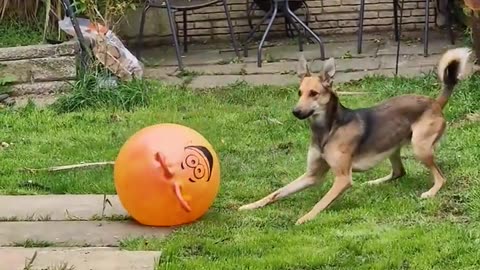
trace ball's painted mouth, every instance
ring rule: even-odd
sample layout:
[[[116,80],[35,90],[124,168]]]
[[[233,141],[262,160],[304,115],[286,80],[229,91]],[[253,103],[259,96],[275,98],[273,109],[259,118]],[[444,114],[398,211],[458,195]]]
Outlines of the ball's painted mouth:
[[[192,210],[190,206],[183,196],[179,182],[174,180],[174,176],[175,176],[171,169],[168,167],[165,156],[159,152],[157,152],[153,158],[157,161],[164,172],[165,176],[166,179],[170,180],[173,185],[174,193],[178,201],[184,210],[188,212],[191,212]]]
[[[191,212],[192,210],[190,206],[186,200],[184,198],[181,191],[181,186],[179,183],[175,182],[173,184],[176,197],[183,209],[188,212]]]

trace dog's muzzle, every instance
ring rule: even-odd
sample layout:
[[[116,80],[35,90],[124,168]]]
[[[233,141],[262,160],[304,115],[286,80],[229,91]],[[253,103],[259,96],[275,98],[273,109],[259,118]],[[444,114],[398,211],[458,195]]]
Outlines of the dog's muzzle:
[[[302,120],[307,118],[311,116],[312,115],[314,111],[313,110],[305,112],[297,108],[294,108],[292,112],[295,117]]]

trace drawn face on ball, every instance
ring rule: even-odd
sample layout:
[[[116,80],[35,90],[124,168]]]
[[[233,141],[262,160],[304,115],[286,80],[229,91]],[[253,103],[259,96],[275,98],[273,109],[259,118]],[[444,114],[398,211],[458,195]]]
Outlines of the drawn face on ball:
[[[210,181],[210,179],[213,167],[213,157],[209,150],[205,147],[201,146],[188,146],[184,148],[185,154],[185,158],[181,164],[181,168],[187,173],[188,177],[188,181],[193,183],[201,181],[208,182]]]

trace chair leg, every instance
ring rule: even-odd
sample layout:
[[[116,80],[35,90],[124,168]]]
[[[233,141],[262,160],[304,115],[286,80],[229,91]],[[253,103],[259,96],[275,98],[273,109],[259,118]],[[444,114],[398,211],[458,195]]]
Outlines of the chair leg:
[[[360,2],[359,19],[358,25],[357,40],[357,53],[360,54],[361,54],[362,50],[363,28],[364,12],[365,4],[365,0],[361,0]]]
[[[235,53],[238,58],[242,57],[241,56],[239,49],[239,48],[233,27],[230,14],[228,5],[226,0],[223,0],[223,4],[226,16],[232,43]]]
[[[288,0],[285,0],[286,6],[286,11],[292,19],[300,24],[318,43],[320,47],[321,60],[325,60],[325,51],[323,42],[320,38],[319,36],[318,36],[299,18],[296,15],[290,8],[288,4]]]
[[[396,60],[395,69],[395,76],[399,75],[398,74],[398,68],[400,53],[401,39],[401,31],[402,26],[403,14],[404,0],[399,0],[401,1],[400,8],[400,14],[398,31],[399,35],[399,39],[397,42]],[[398,0],[394,0],[394,5],[399,5]]]
[[[305,15],[304,13],[305,19],[305,23],[308,27],[309,26],[310,16],[310,12],[308,4],[307,5],[306,1],[303,1],[303,5],[305,10]]]
[[[188,51],[188,34],[187,17],[187,12],[185,9],[183,12],[183,49],[184,53],[187,53]]]
[[[425,0],[425,14],[424,33],[424,57],[427,57],[428,55],[428,45],[429,27],[429,6],[430,0]]]
[[[398,42],[400,38],[399,35],[398,17],[398,2],[397,0],[393,0],[393,4],[394,26],[394,35],[395,41],[397,41]]]
[[[302,1],[305,13],[304,15],[305,17],[305,23],[308,27],[309,26],[310,16],[310,12],[309,7],[306,1]],[[315,43],[314,42],[311,38],[312,37],[307,36],[307,34],[305,30],[303,31],[304,37],[305,37],[307,42]]]
[[[292,31],[291,32],[290,28],[288,24],[288,21],[286,17],[285,15],[284,22],[285,30],[288,38],[289,36],[289,38],[293,37],[293,34],[291,33]]]
[[[273,8],[273,12],[271,18],[263,35],[258,47],[257,54],[257,66],[260,67],[262,66],[262,49],[265,41],[272,26],[277,14],[278,10],[278,1],[273,1],[274,6]]]
[[[247,18],[248,24],[250,28],[250,30],[253,29],[254,26],[253,25],[251,15],[252,17],[252,13],[254,10],[255,4],[256,6],[255,2],[249,3],[249,0],[246,1],[247,13]]]
[[[136,53],[137,58],[140,58],[141,56],[141,52],[143,48],[143,43],[144,27],[146,18],[146,14],[150,7],[150,6],[147,1],[144,6],[141,16],[140,26],[139,33],[137,38]]]
[[[171,30],[177,59],[180,72],[181,71],[183,71],[184,67],[182,59],[182,54],[181,56],[179,45],[177,32],[175,20],[175,15],[172,9],[171,8],[169,1],[168,0],[164,2],[166,2],[167,10],[169,21],[170,28]]]

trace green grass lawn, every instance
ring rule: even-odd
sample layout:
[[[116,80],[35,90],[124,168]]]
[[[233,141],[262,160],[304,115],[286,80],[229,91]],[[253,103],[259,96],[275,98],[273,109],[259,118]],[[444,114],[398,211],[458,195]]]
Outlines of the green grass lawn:
[[[480,96],[480,78],[473,78],[462,83],[445,110],[450,125],[437,150],[438,162],[448,182],[435,199],[423,200],[418,197],[432,185],[428,171],[416,162],[408,148],[403,153],[408,176],[399,180],[373,187],[360,184],[385,175],[391,170],[387,162],[369,172],[354,175],[354,187],[312,222],[299,226],[293,225],[296,220],[311,209],[331,185],[331,178],[322,186],[315,187],[260,210],[244,212],[235,211],[240,205],[257,200],[299,176],[304,171],[309,138],[307,123],[295,119],[290,112],[296,101],[296,88],[251,87],[241,84],[225,89],[197,92],[152,85],[153,91],[130,100],[110,96],[109,105],[103,105],[101,100],[85,102],[84,109],[63,113],[51,108],[40,110],[30,106],[24,109],[0,111],[0,139],[11,146],[0,151],[0,194],[115,193],[111,168],[59,173],[29,173],[18,169],[26,167],[42,167],[75,163],[114,160],[119,149],[128,137],[145,126],[165,122],[179,123],[194,128],[205,136],[215,148],[221,160],[222,172],[221,190],[212,208],[200,221],[180,229],[166,240],[144,239],[130,239],[122,242],[122,247],[131,250],[163,250],[159,269],[303,269],[479,269],[480,262],[480,176],[478,163],[480,159],[480,123],[471,120],[470,114],[479,112]],[[369,78],[360,83],[337,86],[343,90],[368,91],[368,96],[341,96],[344,105],[351,107],[369,106],[390,96],[406,93],[420,93],[436,97],[440,87],[432,75],[415,79],[395,79]]]

